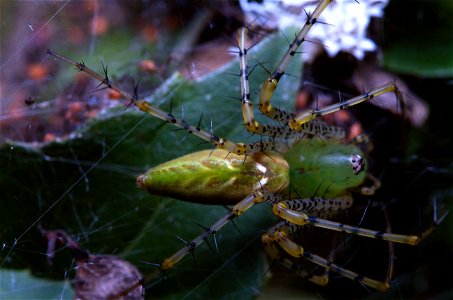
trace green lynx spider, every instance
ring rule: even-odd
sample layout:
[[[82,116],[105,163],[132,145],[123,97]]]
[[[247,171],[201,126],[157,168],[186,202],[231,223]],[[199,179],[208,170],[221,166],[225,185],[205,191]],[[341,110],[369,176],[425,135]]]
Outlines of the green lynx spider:
[[[291,235],[306,225],[392,242],[415,245],[432,232],[445,216],[446,212],[434,217],[434,225],[419,235],[404,235],[388,233],[346,225],[315,216],[326,212],[330,213],[349,208],[353,202],[348,190],[361,187],[367,175],[366,164],[361,151],[356,145],[344,143],[344,130],[319,121],[318,117],[368,101],[385,93],[394,93],[399,100],[402,96],[396,85],[391,82],[354,98],[316,110],[308,110],[295,114],[271,106],[272,96],[291,59],[322,12],[332,0],[322,0],[311,14],[270,77],[263,83],[259,98],[259,109],[262,114],[282,125],[278,126],[258,123],[255,119],[249,92],[246,39],[247,29],[241,29],[239,40],[240,80],[243,118],[247,131],[270,139],[248,144],[233,142],[191,125],[137,97],[129,95],[108,79],[107,74],[102,76],[81,63],[77,63],[50,50],[48,54],[67,62],[93,77],[107,87],[118,92],[142,111],[182,129],[212,144],[215,149],[197,152],[160,165],[137,178],[138,185],[152,193],[166,195],[176,198],[197,202],[206,202],[213,199],[219,204],[234,204],[233,208],[224,216],[211,225],[208,229],[158,265],[158,273],[168,271],[210,236],[217,232],[231,220],[244,213],[256,204],[266,202],[272,204],[272,212],[283,220],[263,234],[262,241],[270,257],[291,269],[293,262],[281,254],[305,259],[326,269],[384,292],[389,288],[392,274],[390,270],[385,281],[377,281],[341,267],[319,256],[306,252],[304,248],[291,240]],[[333,180],[329,187],[329,193],[322,198],[310,196],[304,199],[289,196],[289,182],[291,177],[291,186],[308,185],[298,170],[308,167],[298,158],[314,156],[313,151],[321,158],[313,158],[320,170],[325,169],[311,184],[316,189],[329,173],[333,178],[343,178],[336,188]],[[322,285],[327,284],[327,276],[310,276],[309,280]],[[361,193],[372,194],[376,186],[360,188]],[[303,195],[302,190],[294,195]],[[307,139],[312,146],[307,147]],[[207,180],[212,185],[208,188]],[[188,164],[192,170],[188,172]]]

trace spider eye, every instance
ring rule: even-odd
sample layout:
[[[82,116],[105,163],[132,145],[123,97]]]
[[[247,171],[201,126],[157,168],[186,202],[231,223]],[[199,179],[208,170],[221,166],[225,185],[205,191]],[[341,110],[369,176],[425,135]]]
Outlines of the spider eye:
[[[354,172],[354,174],[358,174],[363,170],[365,165],[364,160],[361,156],[357,154],[353,154],[351,157],[350,161],[352,165],[352,168]]]

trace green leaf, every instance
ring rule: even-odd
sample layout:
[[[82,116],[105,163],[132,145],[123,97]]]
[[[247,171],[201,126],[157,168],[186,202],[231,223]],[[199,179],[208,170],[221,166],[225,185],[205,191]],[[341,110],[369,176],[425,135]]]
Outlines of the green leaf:
[[[156,269],[147,262],[158,263],[184,245],[178,237],[188,241],[204,231],[199,225],[207,227],[227,212],[224,207],[194,204],[150,195],[136,188],[135,177],[150,167],[196,150],[209,149],[210,145],[200,143],[198,139],[168,125],[161,127],[162,122],[133,109],[114,108],[107,111],[81,128],[69,139],[41,145],[11,142],[0,145],[0,202],[2,212],[8,212],[0,221],[0,239],[4,244],[2,255],[2,267],[29,268],[34,273],[62,280],[70,267],[71,257],[63,251],[56,252],[56,262],[52,268],[46,264],[46,243],[40,235],[38,225],[46,229],[63,229],[73,236],[81,246],[91,252],[118,255],[136,265],[145,275]],[[274,222],[269,206],[262,205],[228,225],[207,243],[194,252],[194,261],[189,256],[169,274],[165,281],[158,280],[151,283],[148,289],[150,295],[169,298],[191,297],[240,298],[253,298],[261,289],[265,272],[268,267],[266,258],[260,246],[260,234]],[[168,79],[149,99],[152,104],[168,110],[173,100],[172,112],[177,118],[184,110],[184,119],[196,125],[203,112],[202,128],[209,130],[212,117],[212,130],[218,135],[236,141],[249,142],[253,140],[244,129],[239,101],[229,98],[240,96],[239,77],[229,74],[238,74],[239,65],[236,58],[231,64],[196,81],[190,81],[177,74]],[[259,62],[272,70],[276,63],[275,58],[281,57],[287,48],[282,35],[275,35],[250,50],[249,65],[254,66]],[[284,78],[273,98],[277,106],[291,107],[298,85],[296,78]],[[251,76],[251,91],[256,102],[256,92],[268,74],[257,65]],[[301,61],[296,57],[287,72],[293,75],[300,75]],[[52,292],[62,291],[59,287],[44,287]],[[18,290],[26,288],[19,283]]]
[[[451,1],[412,1],[409,6],[406,1],[391,1],[389,5],[386,9],[385,20],[386,24],[385,31],[384,63],[385,67],[393,71],[413,75],[427,77],[449,77],[453,76],[453,20],[451,17],[453,13],[453,6]]]
[[[31,275],[29,271],[10,270],[0,269],[0,298],[13,300],[14,299],[73,299],[74,292],[67,281],[54,281],[36,277]]]

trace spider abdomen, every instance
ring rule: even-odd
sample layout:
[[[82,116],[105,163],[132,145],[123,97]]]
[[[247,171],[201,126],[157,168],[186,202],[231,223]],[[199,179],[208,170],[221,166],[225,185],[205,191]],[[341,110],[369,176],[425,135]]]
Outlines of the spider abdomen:
[[[262,153],[246,156],[241,156],[219,149],[213,151],[209,150],[195,152],[156,166],[137,178],[138,187],[145,189],[152,194],[161,195],[192,202],[214,204],[235,204],[260,187],[266,187],[268,191],[275,193],[286,189],[289,179],[287,162],[277,155],[266,155]]]

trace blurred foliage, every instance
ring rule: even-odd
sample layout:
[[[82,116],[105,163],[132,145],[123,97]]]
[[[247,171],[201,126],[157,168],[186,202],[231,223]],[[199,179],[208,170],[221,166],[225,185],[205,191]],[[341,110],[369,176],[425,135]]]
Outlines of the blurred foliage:
[[[384,59],[384,66],[389,69],[396,72],[426,77],[453,77],[453,6],[452,1],[448,0],[433,1],[417,0],[406,1],[404,0],[392,0],[386,8],[385,12]]]

